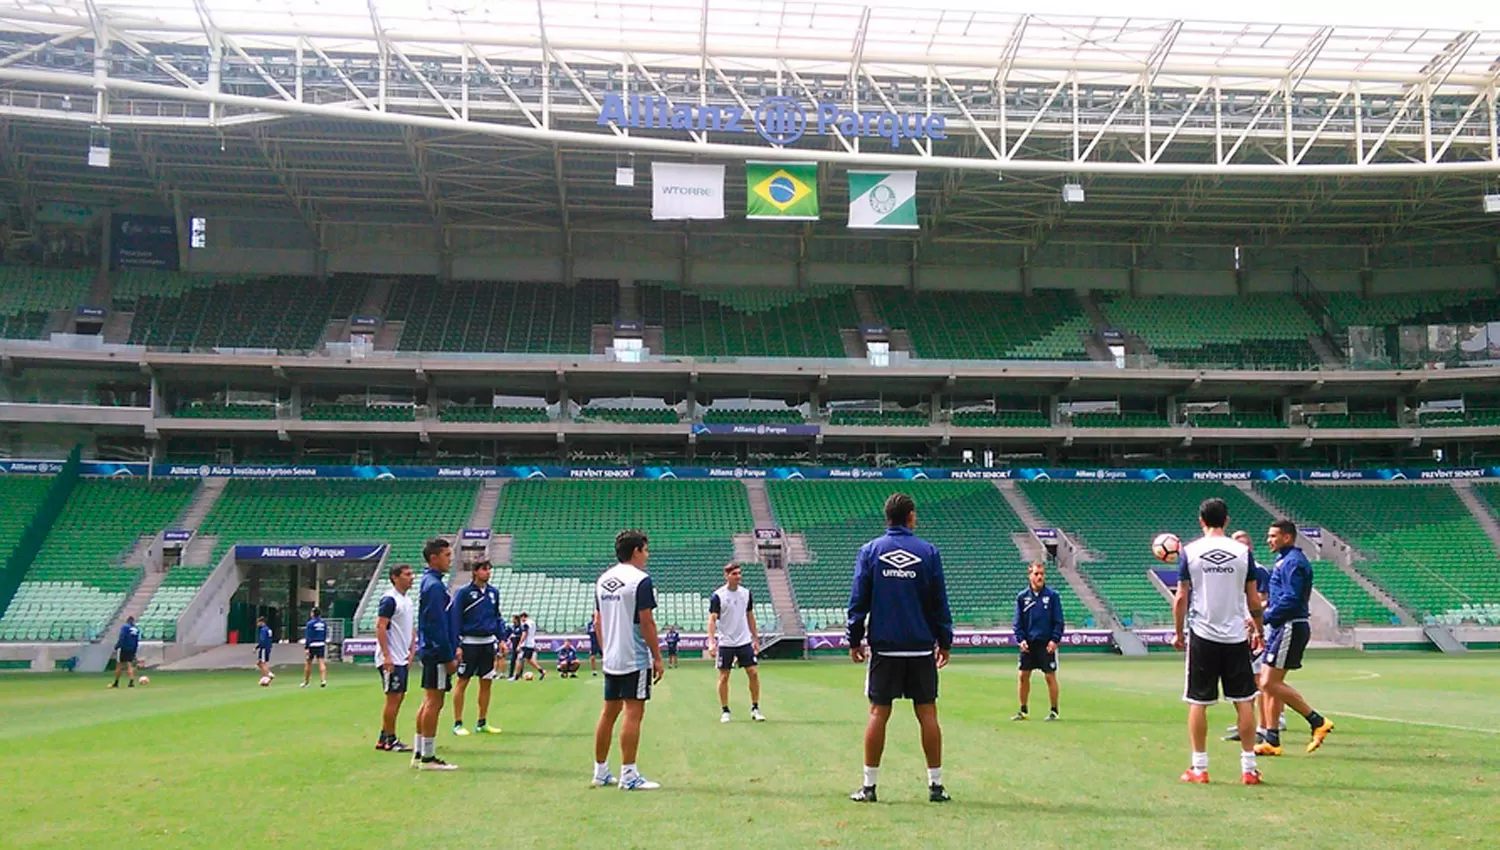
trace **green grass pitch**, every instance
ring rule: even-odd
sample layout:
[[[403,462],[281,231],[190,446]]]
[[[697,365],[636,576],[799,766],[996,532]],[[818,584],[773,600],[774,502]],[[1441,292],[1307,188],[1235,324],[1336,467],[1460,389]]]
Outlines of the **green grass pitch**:
[[[407,757],[373,751],[380,698],[374,672],[336,665],[329,689],[298,690],[300,670],[284,669],[274,687],[259,689],[251,672],[155,674],[149,687],[109,692],[100,676],[0,676],[0,844],[7,847],[376,848],[752,847],[757,848],[1214,847],[1374,848],[1500,846],[1500,692],[1495,656],[1313,654],[1293,680],[1338,726],[1321,752],[1304,755],[1305,723],[1290,717],[1288,756],[1262,760],[1265,786],[1240,786],[1235,745],[1212,740],[1209,787],[1179,785],[1187,754],[1180,657],[1063,657],[1063,722],[1044,725],[1045,690],[1034,691],[1032,721],[1015,724],[1013,659],[958,659],[943,674],[940,706],[945,732],[945,781],[955,800],[944,807],[926,802],[924,767],[908,707],[898,704],[875,807],[856,806],[844,797],[859,784],[862,669],[844,661],[767,663],[763,668],[765,724],[749,723],[743,676],[733,678],[735,723],[720,725],[711,669],[699,662],[669,672],[649,706],[640,761],[644,773],[665,787],[649,794],[587,789],[601,679],[495,684],[501,736],[454,738],[447,710],[440,728],[440,753],[462,767],[452,774],[417,773]],[[403,709],[399,734],[409,742],[419,692]],[[1209,712],[1214,732],[1231,722],[1231,710],[1223,705]]]

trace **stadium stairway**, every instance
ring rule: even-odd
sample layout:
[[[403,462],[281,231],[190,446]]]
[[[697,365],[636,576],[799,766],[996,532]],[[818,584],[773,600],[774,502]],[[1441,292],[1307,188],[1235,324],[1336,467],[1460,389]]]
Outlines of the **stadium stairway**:
[[[1480,499],[1473,489],[1472,483],[1468,481],[1457,481],[1452,485],[1461,502],[1465,505],[1484,531],[1497,552],[1500,552],[1500,524],[1495,515]]]
[[[783,562],[774,568],[768,567],[765,572],[768,587],[770,591],[774,610],[778,616],[782,631],[786,637],[798,640],[804,639],[807,633],[785,563],[790,551],[786,547],[786,537],[783,533]],[[773,511],[764,481],[757,479],[741,479],[746,491],[755,528],[780,528]],[[738,548],[740,536],[747,537],[753,556],[751,560],[759,560],[758,545],[753,535],[736,535],[737,551],[735,560],[740,560]]]
[[[1095,622],[1118,631],[1122,628],[1118,620],[1078,572],[1071,559],[1057,558],[1053,564],[1094,617]],[[1039,515],[1034,505],[1015,486],[1014,481],[1000,480],[993,483],[1019,518],[1030,528],[1045,528],[1054,526]]]

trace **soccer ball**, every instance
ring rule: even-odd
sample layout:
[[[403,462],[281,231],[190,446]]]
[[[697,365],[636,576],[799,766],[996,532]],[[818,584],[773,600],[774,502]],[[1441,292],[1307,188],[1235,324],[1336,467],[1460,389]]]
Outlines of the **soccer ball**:
[[[523,676],[524,680],[528,681],[532,681],[535,675],[530,671],[526,671]]]
[[[1179,538],[1173,533],[1161,533],[1154,538],[1151,545],[1152,553],[1155,558],[1166,563],[1172,563],[1177,561],[1181,545]]]
[[[138,683],[143,686],[149,684],[150,680],[148,676],[143,675],[138,678]]]
[[[259,685],[262,687],[268,687],[271,683],[272,679],[268,676],[264,676],[259,679]]]

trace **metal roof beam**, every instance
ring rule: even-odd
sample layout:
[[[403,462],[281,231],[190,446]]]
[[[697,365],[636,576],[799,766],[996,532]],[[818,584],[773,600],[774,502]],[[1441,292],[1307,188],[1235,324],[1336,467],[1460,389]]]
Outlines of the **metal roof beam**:
[[[276,140],[272,139],[262,127],[251,127],[249,135],[264,159],[266,166],[273,174],[298,213],[321,245],[321,218],[311,197],[302,187],[298,178],[289,165],[285,154]]]
[[[426,149],[420,138],[418,129],[411,127],[402,127],[402,142],[413,167],[425,201],[432,216],[434,225],[440,233],[445,225],[446,217],[443,200],[437,183],[427,166]]]
[[[567,196],[567,180],[560,145],[553,148],[554,174],[557,191],[557,199],[563,243],[564,282],[572,282],[572,231]]]
[[[48,40],[40,42],[0,58],[0,67],[11,65],[25,60],[49,48],[65,44],[91,32],[89,28],[79,28],[62,33]]]

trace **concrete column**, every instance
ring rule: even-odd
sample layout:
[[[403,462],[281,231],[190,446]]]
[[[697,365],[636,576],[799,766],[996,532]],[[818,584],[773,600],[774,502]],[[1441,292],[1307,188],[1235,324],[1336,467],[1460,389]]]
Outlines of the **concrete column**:
[[[929,424],[936,424],[939,420],[938,414],[941,408],[942,400],[942,396],[940,392],[935,391],[930,395]]]
[[[1057,395],[1053,395],[1048,398],[1046,413],[1050,425],[1056,426],[1060,424],[1059,411],[1060,398]]]
[[[301,388],[300,384],[294,384],[291,388],[290,398],[291,418],[299,420],[302,416],[303,410]]]

